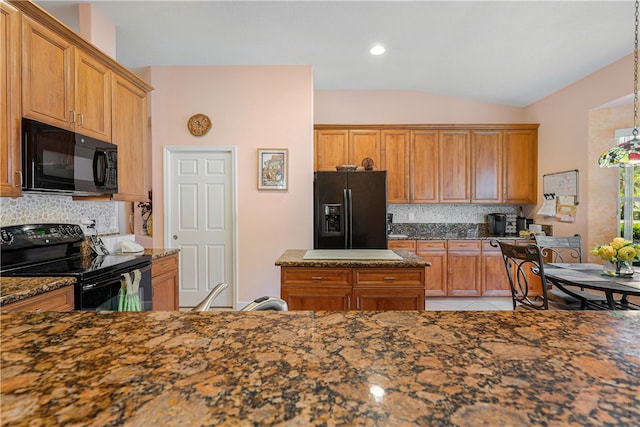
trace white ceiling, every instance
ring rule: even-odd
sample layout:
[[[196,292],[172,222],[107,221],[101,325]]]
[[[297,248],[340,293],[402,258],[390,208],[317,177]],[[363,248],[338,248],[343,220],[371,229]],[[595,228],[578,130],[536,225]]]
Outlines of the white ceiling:
[[[634,30],[634,1],[300,1],[35,1],[78,32],[77,3],[92,3],[112,20],[116,28],[117,60],[129,68],[175,65],[312,65],[315,90],[415,90],[517,106],[525,106],[633,52]],[[385,45],[388,52],[376,58],[368,53],[370,47],[378,43]],[[629,70],[630,86],[633,80],[633,70]]]

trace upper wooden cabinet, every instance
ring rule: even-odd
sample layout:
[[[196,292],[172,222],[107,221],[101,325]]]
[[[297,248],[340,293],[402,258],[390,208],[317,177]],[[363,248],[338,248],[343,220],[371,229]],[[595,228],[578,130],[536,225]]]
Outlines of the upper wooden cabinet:
[[[61,128],[73,130],[104,141],[111,141],[111,73],[108,68],[78,48],[74,47],[71,42],[28,17],[23,17],[22,71],[23,75],[23,116],[47,123]]]
[[[503,179],[504,193],[503,199],[504,203],[509,203],[516,204],[520,203],[529,204],[537,202],[537,143],[538,137],[536,129],[504,130],[503,159],[504,175]]]
[[[20,70],[20,29],[21,15],[16,9],[0,0],[0,136],[0,196],[11,197],[21,196],[21,155],[20,132],[21,121],[20,100],[21,75]]]
[[[437,203],[439,199],[440,176],[439,171],[439,144],[438,140],[439,134],[437,130],[411,130],[410,158],[410,191],[411,197],[409,203]]]
[[[462,203],[470,201],[470,154],[469,131],[459,130],[451,131],[441,131],[439,135],[439,148],[440,198],[440,202],[447,203]]]
[[[409,152],[410,142],[410,131],[400,130],[383,130],[381,134],[382,148],[382,163],[379,168],[387,171],[387,197],[388,203],[408,203],[410,199],[409,178],[409,164],[410,156]]]
[[[147,94],[153,89],[147,83],[57,20],[33,2],[12,0],[2,3],[2,42],[0,56],[2,60],[2,123],[0,196],[19,196],[21,183],[20,125],[22,116],[67,129],[104,141],[119,145],[119,194],[113,197],[118,200],[141,201],[147,200],[146,180],[150,159],[145,154],[148,148]]]
[[[374,169],[380,169],[381,157],[380,130],[360,129],[353,130],[345,129],[332,129],[319,129],[315,131],[315,171],[335,171],[337,165],[342,165],[347,164],[361,166],[363,158],[368,157],[374,160]]]
[[[498,130],[472,130],[471,136],[471,203],[502,203],[502,169],[503,165],[502,156],[502,132]]]
[[[535,204],[537,196],[537,124],[488,124],[484,125],[376,125],[379,129],[382,162],[375,161],[376,169],[386,170],[388,182],[388,203],[482,203]],[[360,164],[353,157],[356,142],[372,152],[376,152],[375,133],[371,125],[316,125],[315,165],[317,170],[334,170],[337,164]],[[362,139],[358,141],[353,135],[357,135]]]
[[[145,174],[141,173],[145,158],[144,153],[147,131],[146,92],[133,85],[128,81],[114,73],[112,98],[113,104],[113,143],[118,145],[118,194],[114,195],[114,199],[125,201],[147,200],[147,192],[145,182]]]

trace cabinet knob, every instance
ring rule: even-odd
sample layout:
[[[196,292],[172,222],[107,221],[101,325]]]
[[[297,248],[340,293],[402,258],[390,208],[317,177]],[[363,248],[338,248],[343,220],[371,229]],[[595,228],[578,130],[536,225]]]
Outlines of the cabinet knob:
[[[172,236],[174,240],[177,240],[178,238],[178,236],[174,234],[173,236]]]

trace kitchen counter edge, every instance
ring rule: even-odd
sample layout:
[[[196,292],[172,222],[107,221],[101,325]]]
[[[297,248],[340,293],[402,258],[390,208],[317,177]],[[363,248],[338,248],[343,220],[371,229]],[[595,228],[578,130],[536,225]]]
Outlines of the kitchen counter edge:
[[[275,265],[282,267],[317,267],[321,268],[330,267],[355,268],[410,268],[430,266],[430,263],[426,261],[421,257],[412,252],[403,250],[393,250],[393,252],[402,257],[402,260],[382,260],[342,259],[318,259],[308,260],[303,258],[308,249],[288,249],[276,260]]]

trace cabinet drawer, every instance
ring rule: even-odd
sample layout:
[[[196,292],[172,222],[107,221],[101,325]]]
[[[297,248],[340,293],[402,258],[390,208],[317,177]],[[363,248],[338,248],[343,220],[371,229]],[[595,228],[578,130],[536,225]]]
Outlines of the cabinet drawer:
[[[354,287],[401,286],[399,287],[415,287],[424,288],[424,276],[425,272],[422,267],[417,269],[355,269]]]
[[[496,246],[496,247],[491,246],[491,240],[487,240],[482,242],[482,251],[485,252],[501,252],[500,246]],[[502,240],[501,238],[500,242],[506,243],[512,245],[514,244],[514,240]]]
[[[391,249],[406,250],[411,251],[415,251],[416,245],[416,241],[414,240],[392,240],[388,241],[388,248]]]
[[[424,251],[439,251],[446,250],[447,246],[447,240],[418,240],[417,243],[417,252]]]
[[[449,240],[448,247],[450,251],[479,251],[481,248],[481,242],[477,240]]]
[[[168,272],[172,272],[178,269],[178,254],[173,254],[160,258],[154,259],[152,262],[152,277],[158,276]]]
[[[70,285],[32,297],[3,306],[1,311],[72,311],[74,308],[74,286]]]
[[[291,267],[281,269],[281,284],[284,286],[293,285],[297,286],[301,285],[312,286],[350,286],[351,269],[329,268],[299,268]]]

